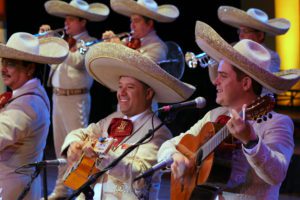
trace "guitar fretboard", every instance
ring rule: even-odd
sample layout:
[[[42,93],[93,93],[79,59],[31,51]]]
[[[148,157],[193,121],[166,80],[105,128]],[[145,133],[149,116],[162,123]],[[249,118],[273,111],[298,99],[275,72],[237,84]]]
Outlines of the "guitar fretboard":
[[[216,147],[222,143],[222,141],[224,141],[226,137],[230,134],[226,126],[227,125],[225,125],[207,142],[203,145],[202,146],[198,151],[198,154],[201,150],[202,152],[202,156],[201,161],[203,161],[210,153],[214,151]]]

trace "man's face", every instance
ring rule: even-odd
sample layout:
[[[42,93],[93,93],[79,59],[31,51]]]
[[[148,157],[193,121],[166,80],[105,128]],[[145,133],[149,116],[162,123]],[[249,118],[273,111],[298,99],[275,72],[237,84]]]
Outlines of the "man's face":
[[[79,34],[85,30],[86,22],[86,20],[78,18],[78,17],[71,16],[67,16],[65,19],[65,30],[67,35],[73,36]]]
[[[2,57],[1,64],[1,69],[2,79],[5,85],[13,90],[14,90],[20,87],[29,80],[29,77],[31,77],[33,72],[31,70],[29,67],[25,67],[22,61],[18,60],[3,58]]]
[[[214,82],[214,84],[216,87],[217,93],[216,102],[222,106],[234,108],[240,105],[241,100],[242,102],[243,92],[242,81],[238,81],[236,73],[233,69],[231,64],[227,61],[221,60],[218,67],[218,75]]]
[[[153,22],[149,21],[148,20],[148,24],[143,17],[139,15],[132,15],[131,18],[131,22],[130,27],[132,32],[133,30],[133,37],[139,39],[143,38],[144,37],[150,32],[153,30]]]
[[[260,31],[247,27],[241,26],[238,30],[239,38],[240,40],[245,39],[249,39],[256,42],[261,43],[263,42],[264,37],[264,33]]]
[[[124,77],[126,76],[119,78],[119,84],[117,92],[117,97],[121,112],[125,115],[129,117],[139,114],[143,112],[150,107],[152,99],[153,92],[151,88],[147,87],[141,82],[131,77]]]

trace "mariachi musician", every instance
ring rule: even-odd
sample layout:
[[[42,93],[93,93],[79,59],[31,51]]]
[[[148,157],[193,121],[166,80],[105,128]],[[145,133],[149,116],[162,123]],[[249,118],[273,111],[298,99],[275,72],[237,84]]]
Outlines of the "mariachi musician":
[[[109,9],[106,5],[99,3],[95,3],[89,4],[82,0],[73,0],[69,3],[62,1],[47,1],[44,5],[46,10],[50,15],[65,18],[64,27],[70,47],[70,52],[68,57],[62,64],[56,65],[51,65],[51,69],[49,79],[48,81],[53,88],[53,108],[52,112],[53,132],[56,156],[60,158],[60,152],[62,144],[67,134],[72,130],[87,126],[89,118],[91,103],[90,90],[93,80],[86,71],[84,63],[84,56],[79,51],[80,41],[91,41],[96,39],[89,36],[86,27],[87,21],[93,21],[97,22],[105,20],[109,13]],[[65,171],[65,167],[59,167],[59,173],[54,190],[48,199],[66,198],[69,193],[67,188],[63,185],[62,178]],[[42,25],[40,28],[40,32],[47,31],[51,28],[47,25]],[[67,112],[69,116],[65,116]]]
[[[209,26],[203,22],[197,21],[195,30],[196,40],[199,47],[220,64],[217,69],[217,76],[214,82],[217,93],[216,102],[222,106],[210,111],[186,132],[164,143],[158,153],[158,161],[172,157],[174,161],[171,166],[174,186],[181,188],[171,193],[171,199],[189,199],[191,187],[195,186],[196,180],[189,184],[183,184],[191,178],[202,178],[205,174],[189,176],[189,173],[196,171],[195,166],[201,157],[211,155],[212,149],[210,143],[220,136],[231,135],[238,140],[241,146],[235,150],[231,163],[233,169],[229,180],[226,185],[222,185],[226,191],[221,195],[225,199],[260,199],[273,200],[278,199],[280,186],[286,175],[294,147],[293,134],[294,126],[290,117],[277,113],[272,110],[273,101],[262,101],[266,97],[260,98],[263,86],[276,94],[290,89],[300,79],[298,70],[290,70],[272,74],[269,68],[271,57],[267,49],[261,45],[249,39],[243,39],[233,46],[227,43]],[[215,131],[203,131],[208,123],[219,122],[220,116],[230,118],[222,130],[214,139],[209,140],[205,137],[201,138],[206,142],[190,153],[190,147],[196,143],[196,139],[187,143],[185,138],[199,138],[204,134],[205,136]],[[270,118],[261,121],[248,118],[264,110],[267,111]],[[181,198],[180,194],[188,194],[186,198]],[[188,151],[181,148],[182,144],[189,144],[184,146]],[[210,173],[207,168],[206,173]]]
[[[99,166],[100,170],[104,168],[116,159],[122,155],[127,148],[136,143],[148,133],[149,129],[153,129],[159,125],[162,121],[150,110],[152,99],[165,103],[173,103],[183,101],[190,97],[195,89],[193,86],[182,82],[169,74],[162,69],[150,59],[131,49],[120,44],[102,42],[91,47],[87,53],[85,61],[88,71],[94,79],[108,87],[112,90],[117,92],[117,97],[120,107],[120,111],[115,112],[96,123],[92,123],[88,127],[75,130],[68,134],[62,148],[62,154],[67,156],[69,163],[73,163],[79,159],[83,153],[87,156],[97,159],[98,155],[95,153],[94,148],[82,140],[87,137],[93,139],[112,137],[117,139],[112,148],[100,162]],[[154,175],[149,181],[141,180],[133,182],[134,177],[147,170],[156,162],[156,158],[159,147],[165,140],[170,139],[172,135],[166,126],[163,126],[155,132],[151,140],[147,140],[136,148],[119,162],[119,163],[98,179],[94,187],[95,194],[94,199],[105,199],[109,200],[114,199],[157,199],[160,182],[160,174]]]
[[[154,23],[157,22],[167,23],[172,22],[179,16],[179,11],[176,6],[170,5],[164,5],[158,6],[156,2],[152,0],[140,0],[136,1],[128,0],[110,0],[111,8],[116,12],[122,15],[129,17],[131,22],[130,27],[132,35],[133,40],[124,42],[127,46],[132,47],[137,50],[144,55],[147,56],[155,62],[158,63],[158,62],[167,58],[168,49],[164,42],[160,38],[156,33]],[[113,35],[116,35],[111,31],[107,31],[103,33],[102,39],[111,38],[111,41],[114,42],[121,43],[120,38],[112,38]],[[162,7],[165,9],[160,9]]]

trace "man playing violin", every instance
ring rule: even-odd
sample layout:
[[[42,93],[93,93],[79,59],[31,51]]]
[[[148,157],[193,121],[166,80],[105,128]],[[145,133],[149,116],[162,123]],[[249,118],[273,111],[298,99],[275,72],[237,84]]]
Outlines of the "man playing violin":
[[[93,147],[82,140],[87,137],[98,140],[98,138],[115,138],[116,140],[109,152],[100,162],[99,170],[102,169],[117,158],[130,146],[136,143],[147,134],[150,129],[153,129],[161,123],[160,119],[151,111],[151,104],[153,99],[159,102],[172,103],[183,101],[190,97],[194,91],[194,87],[180,81],[169,74],[162,69],[150,59],[142,55],[136,51],[119,44],[102,42],[95,45],[90,48],[86,55],[85,63],[88,71],[93,78],[113,91],[117,91],[116,95],[120,107],[119,111],[115,112],[96,123],[92,123],[88,127],[75,130],[68,134],[62,148],[62,154],[66,156],[70,164],[78,161],[83,153],[87,156],[97,159],[98,157]],[[105,199],[109,200],[114,199],[157,199],[160,182],[160,174],[156,174],[147,181],[143,180],[132,182],[134,178],[148,169],[156,162],[156,158],[157,152],[161,144],[172,136],[168,128],[164,125],[154,133],[150,140],[147,140],[125,157],[114,167],[102,176],[98,180],[94,187],[94,199]]]
[[[241,143],[241,147],[234,150],[231,163],[232,170],[229,181],[223,188],[222,198],[227,199],[278,199],[280,186],[286,175],[294,147],[293,134],[294,127],[292,121],[288,116],[277,113],[271,110],[269,113],[270,118],[265,121],[256,120],[248,120],[249,114],[246,110],[251,110],[250,104],[260,96],[262,87],[264,87],[275,93],[283,92],[291,88],[299,80],[299,76],[295,74],[294,78],[286,77],[282,77],[286,74],[295,73],[292,71],[279,73],[275,75],[269,71],[269,66],[271,57],[267,49],[261,45],[253,41],[246,39],[240,41],[233,47],[227,43],[209,26],[202,22],[198,21],[196,25],[195,35],[198,46],[205,52],[219,63],[217,74],[218,74],[214,82],[217,92],[216,102],[222,106],[208,112],[204,117],[183,134],[165,142],[161,147],[158,154],[158,162],[171,157],[175,160],[171,166],[173,179],[180,184],[186,181],[188,172],[196,165],[195,155],[189,155],[184,152],[179,150],[182,138],[188,135],[197,136],[203,134],[202,129],[208,122],[216,122],[223,115],[231,117],[223,128]],[[262,108],[268,111],[270,105],[268,104]],[[185,146],[188,148],[195,140]],[[259,106],[259,101],[252,106]],[[207,153],[202,150],[203,155]],[[191,191],[188,196],[192,196]],[[208,139],[206,143],[211,142]],[[253,112],[259,111],[254,109]]]
[[[176,6],[170,5],[164,5],[158,6],[156,2],[152,0],[150,1],[140,0],[136,1],[128,0],[111,0],[110,3],[113,10],[118,13],[125,16],[130,17],[130,26],[132,37],[131,35],[132,40],[128,41],[129,40],[122,41],[127,46],[137,50],[157,63],[162,60],[165,60],[167,55],[168,49],[164,42],[160,38],[157,34],[155,30],[155,22],[159,22],[168,23],[174,21],[179,15],[179,11]],[[102,36],[103,39],[107,38],[111,38],[116,34],[111,31],[105,31]],[[121,43],[121,40],[118,38],[114,38],[109,41]],[[160,9],[160,7],[164,7],[164,9]]]
[[[46,10],[50,15],[65,18],[64,27],[70,47],[70,53],[63,63],[58,65],[51,65],[51,68],[48,82],[53,88],[53,94],[52,98],[53,104],[52,117],[54,144],[57,158],[60,158],[60,150],[63,142],[67,134],[71,131],[88,125],[91,105],[90,89],[92,85],[93,80],[86,71],[84,64],[84,56],[79,51],[80,41],[92,41],[96,39],[89,35],[86,29],[86,25],[88,21],[102,21],[106,19],[109,13],[109,9],[106,5],[99,3],[88,4],[86,1],[80,0],[73,0],[69,3],[62,1],[48,1],[44,4]],[[65,167],[59,167],[59,171],[58,176],[54,190],[48,199],[64,198],[68,195],[68,191],[62,182],[62,176],[65,171]],[[40,32],[49,30],[51,28],[47,25],[40,26]],[[67,112],[69,116],[65,116]]]

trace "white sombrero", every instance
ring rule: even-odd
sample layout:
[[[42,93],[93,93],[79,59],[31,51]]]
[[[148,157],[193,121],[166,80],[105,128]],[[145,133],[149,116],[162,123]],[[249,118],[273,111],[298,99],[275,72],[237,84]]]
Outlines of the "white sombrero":
[[[241,26],[245,26],[248,27],[265,32],[271,35],[279,35],[284,34],[289,30],[290,26],[290,22],[287,20],[283,18],[278,18],[268,19],[268,15],[263,11],[259,9],[253,8],[248,9],[246,13],[245,11],[229,6],[220,6],[218,9],[218,16],[221,21],[231,26],[238,28]]]
[[[145,16],[159,22],[171,22],[175,20],[179,15],[179,11],[177,7],[173,5],[166,4],[164,5],[158,6],[156,2],[152,0],[137,0],[139,1],[131,0],[110,0],[111,7],[114,11],[118,13],[129,17],[134,14]]]
[[[269,66],[271,57],[267,49],[261,45],[251,40],[245,39],[240,41],[235,45],[233,47],[224,40],[208,25],[202,22],[197,21],[196,25],[195,30],[196,41],[199,47],[211,57],[218,62],[223,59],[228,61],[234,66],[241,70],[248,75],[258,82],[264,87],[274,93],[280,93],[290,89],[293,85],[297,83],[300,78],[300,70],[289,70],[273,74],[269,70]]]
[[[58,64],[64,61],[67,56],[69,52],[69,48],[67,43],[63,39],[55,37],[47,37],[38,39],[38,38],[31,34],[23,32],[17,32],[12,35],[7,42],[7,44],[0,44],[0,58],[7,58],[34,62],[38,63],[51,64]]]
[[[103,42],[92,46],[87,53],[85,59],[85,63],[87,70],[92,77],[97,81],[114,91],[118,90],[118,84],[120,76],[128,76],[133,77],[150,86],[155,92],[155,98],[157,102],[166,103],[173,103],[183,101],[189,98],[195,90],[195,87],[179,80],[171,75],[150,59],[143,55],[137,51],[120,44]]]
[[[93,3],[89,4],[85,1],[81,0],[72,0],[69,4],[63,1],[57,0],[49,0],[51,1],[47,1],[44,5],[47,12],[52,15],[65,18],[67,16],[73,16],[80,17],[86,19],[90,21],[102,21],[106,19],[109,14],[109,9],[105,4],[99,3]]]

